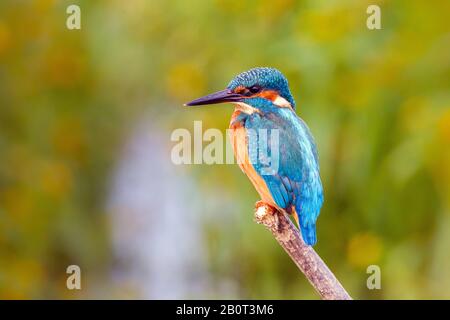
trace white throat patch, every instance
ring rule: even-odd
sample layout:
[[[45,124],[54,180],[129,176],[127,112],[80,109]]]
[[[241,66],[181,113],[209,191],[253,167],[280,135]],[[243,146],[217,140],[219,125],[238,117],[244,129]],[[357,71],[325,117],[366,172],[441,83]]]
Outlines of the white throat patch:
[[[274,101],[273,100],[273,104],[277,105],[279,107],[288,108],[292,108],[291,104],[285,99],[279,95],[278,95]]]
[[[249,114],[258,113],[261,112],[257,109],[245,103],[241,102],[236,102],[235,105],[236,109],[244,113]]]

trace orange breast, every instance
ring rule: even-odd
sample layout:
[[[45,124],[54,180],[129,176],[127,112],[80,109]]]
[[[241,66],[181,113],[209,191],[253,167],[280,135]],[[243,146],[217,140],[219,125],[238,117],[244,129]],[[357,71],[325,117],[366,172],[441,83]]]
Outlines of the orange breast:
[[[254,186],[263,201],[275,207],[277,207],[265,182],[258,174],[251,163],[249,158],[248,151],[248,139],[245,128],[239,122],[233,123],[233,120],[239,115],[240,111],[236,110],[233,114],[230,126],[230,138],[231,142],[237,162],[242,171],[245,173]]]

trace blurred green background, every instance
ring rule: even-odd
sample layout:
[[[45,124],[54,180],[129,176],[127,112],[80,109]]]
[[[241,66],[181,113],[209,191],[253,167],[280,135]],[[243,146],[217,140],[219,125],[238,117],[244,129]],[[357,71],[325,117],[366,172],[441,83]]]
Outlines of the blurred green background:
[[[318,145],[326,200],[318,222],[318,252],[355,299],[450,299],[450,48],[449,1],[301,1],[287,0],[239,1],[225,0],[203,1],[103,1],[4,1],[0,2],[0,298],[258,298],[317,299],[317,295],[267,231],[252,221],[256,192],[236,165],[204,165],[176,166],[170,162],[171,132],[178,127],[193,130],[193,120],[203,120],[203,128],[227,129],[232,106],[184,109],[182,103],[224,87],[234,75],[256,66],[277,67],[287,76],[301,116],[310,126]],[[66,288],[66,266],[78,264],[82,271],[82,291],[71,291]],[[77,3],[81,8],[81,30],[66,29],[66,6]],[[366,9],[371,3],[381,6],[382,30],[368,30]],[[381,266],[381,290],[366,289],[366,267],[372,264]]]

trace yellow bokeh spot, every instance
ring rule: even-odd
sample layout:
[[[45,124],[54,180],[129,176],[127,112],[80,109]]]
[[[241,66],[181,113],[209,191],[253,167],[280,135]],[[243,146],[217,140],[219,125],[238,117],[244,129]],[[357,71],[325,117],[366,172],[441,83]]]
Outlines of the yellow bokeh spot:
[[[426,129],[430,122],[429,110],[427,106],[426,100],[420,96],[412,96],[405,101],[401,106],[401,115],[400,119],[402,127],[408,132],[417,132],[421,130]]]
[[[344,37],[350,32],[351,32],[356,28],[360,28],[357,17],[351,9],[334,7],[326,10],[322,9],[315,9],[304,11],[303,19],[299,19],[299,31],[301,35],[307,31],[311,35],[314,41],[327,43],[326,42],[339,40]]]
[[[379,237],[371,233],[361,233],[354,236],[350,241],[348,245],[347,251],[347,255],[348,261],[352,266],[361,268],[365,268],[370,265],[378,263],[381,257],[382,251],[382,243]]]
[[[2,54],[8,50],[11,46],[12,42],[12,39],[10,31],[8,27],[4,22],[0,21],[0,54]]]
[[[340,76],[339,80],[335,85],[335,94],[337,101],[350,110],[355,111],[365,109],[370,101],[371,95],[373,92],[367,78],[366,74],[360,73],[345,73]]]
[[[171,68],[168,73],[166,80],[166,87],[171,97],[175,97],[177,99],[182,101],[196,97],[204,93],[204,89],[205,85],[204,76],[200,69],[194,65],[190,64],[178,64]]]
[[[12,186],[2,190],[0,193],[0,197],[2,204],[4,207],[7,215],[14,221],[19,223],[24,222],[29,213],[33,210],[34,204],[33,200],[29,192],[23,188],[16,186]]]
[[[70,88],[79,83],[85,68],[82,57],[79,52],[63,49],[56,49],[48,53],[48,54],[45,58],[44,67],[45,79],[52,85],[58,87]]]
[[[62,119],[58,122],[53,130],[52,137],[53,143],[55,148],[58,153],[68,157],[73,160],[82,161],[86,155],[85,152],[86,139],[81,122],[76,117],[69,117],[71,118]]]
[[[276,1],[270,0],[266,0],[258,3],[257,7],[258,13],[261,17],[275,21],[281,18],[285,14],[291,11],[293,6],[294,2],[293,0],[282,0]]]
[[[245,2],[238,0],[216,0],[215,3],[220,11],[220,12],[224,12],[235,15],[240,13],[244,11],[245,9]]]
[[[56,0],[39,0],[34,2],[34,8],[32,9],[36,9],[40,11],[40,12],[45,11],[55,6],[56,2]]]
[[[42,165],[40,172],[39,178],[40,184],[42,191],[51,196],[57,198],[61,198],[70,191],[72,185],[73,179],[72,171],[64,164],[60,162],[56,161],[52,161],[46,163]]]
[[[450,108],[447,108],[444,112],[440,118],[438,122],[438,128],[439,136],[442,140],[442,141],[446,143],[450,143]]]
[[[33,298],[37,288],[41,287],[46,279],[45,270],[40,262],[29,258],[19,258],[15,257],[4,264],[4,268],[5,272],[8,276],[6,282],[8,289],[5,293],[0,291],[0,299],[28,299]]]

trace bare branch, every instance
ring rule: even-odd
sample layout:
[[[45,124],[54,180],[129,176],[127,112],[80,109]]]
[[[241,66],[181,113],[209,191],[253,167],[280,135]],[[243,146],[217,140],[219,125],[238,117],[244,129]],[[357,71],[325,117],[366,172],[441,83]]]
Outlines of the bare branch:
[[[313,248],[305,244],[297,229],[286,215],[261,201],[256,203],[255,214],[255,222],[262,224],[271,231],[275,238],[288,254],[297,266],[302,272],[322,298],[326,300],[350,300],[352,299],[343,287]]]

